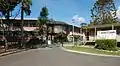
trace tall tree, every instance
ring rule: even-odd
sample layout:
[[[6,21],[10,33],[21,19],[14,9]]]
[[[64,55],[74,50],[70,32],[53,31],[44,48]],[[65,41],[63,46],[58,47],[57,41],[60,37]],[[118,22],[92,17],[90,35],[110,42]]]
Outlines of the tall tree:
[[[26,14],[27,15],[29,16],[31,12],[32,0],[23,0],[23,10]]]
[[[9,16],[10,18],[12,14],[11,13],[15,8],[16,6],[22,2],[22,0],[0,0],[0,11],[2,14],[2,16],[3,14],[5,18],[9,19]],[[23,0],[23,7],[24,5],[23,9],[24,7],[24,12],[28,15],[30,15],[31,12],[30,7],[32,4],[32,0]]]
[[[21,0],[0,0],[0,11],[4,16],[5,18],[9,19],[10,15],[11,16],[10,12],[12,12],[17,5],[18,4],[19,4]]]
[[[49,15],[47,7],[43,7],[41,10],[40,15],[38,18],[38,23],[37,23],[39,26],[39,33],[40,35],[44,35],[44,37],[47,33],[47,28],[48,16]]]
[[[92,22],[91,23],[95,25],[98,24],[103,24],[116,23],[117,22],[116,18],[117,20],[116,13],[116,8],[115,7],[114,0],[97,0],[95,4],[94,5],[94,6],[91,10],[91,14],[92,14],[91,18],[92,16]]]
[[[23,30],[24,18],[24,13],[25,11],[26,15],[30,15],[31,11],[30,8],[32,4],[32,0],[21,0],[21,6],[22,4],[21,11],[21,35],[22,39],[21,40],[21,46],[23,46]]]

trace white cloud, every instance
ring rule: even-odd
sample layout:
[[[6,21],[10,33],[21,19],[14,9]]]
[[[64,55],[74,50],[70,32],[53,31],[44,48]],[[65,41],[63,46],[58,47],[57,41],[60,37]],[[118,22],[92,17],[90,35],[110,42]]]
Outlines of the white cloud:
[[[118,8],[120,11],[120,6]]]
[[[76,15],[72,17],[72,21],[79,22],[85,22],[85,19],[82,17],[78,17],[80,16]]]
[[[83,17],[79,17],[78,20],[78,22],[85,22],[85,19]]]
[[[120,20],[120,7],[119,5],[117,12],[117,16]]]
[[[72,21],[76,21],[78,19],[78,15],[76,15],[72,17]]]

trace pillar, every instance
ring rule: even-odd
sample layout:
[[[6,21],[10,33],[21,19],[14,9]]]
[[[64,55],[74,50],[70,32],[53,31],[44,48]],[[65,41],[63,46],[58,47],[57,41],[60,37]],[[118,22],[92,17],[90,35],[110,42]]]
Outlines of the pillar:
[[[96,34],[97,30],[96,32],[96,26],[95,29],[95,41],[96,39]]]
[[[114,25],[112,25],[112,30],[114,30]]]
[[[86,29],[85,33],[86,31],[85,37],[87,40],[88,42],[87,35],[87,27]]]

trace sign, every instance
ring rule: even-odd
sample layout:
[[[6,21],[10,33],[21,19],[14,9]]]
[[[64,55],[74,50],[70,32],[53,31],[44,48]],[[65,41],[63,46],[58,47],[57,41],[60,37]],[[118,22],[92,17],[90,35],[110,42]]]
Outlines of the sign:
[[[116,30],[108,30],[106,31],[97,31],[97,39],[116,39]]]
[[[48,40],[48,45],[51,45],[51,40]]]
[[[26,31],[34,31],[38,29],[38,27],[24,27],[22,28]]]

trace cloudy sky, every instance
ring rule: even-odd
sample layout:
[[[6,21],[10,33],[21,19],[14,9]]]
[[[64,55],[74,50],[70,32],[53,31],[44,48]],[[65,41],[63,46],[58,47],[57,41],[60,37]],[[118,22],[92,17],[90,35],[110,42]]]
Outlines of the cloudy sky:
[[[67,23],[73,24],[72,21],[72,19],[77,17],[78,18],[77,21],[80,21],[78,22],[76,22],[75,25],[79,26],[80,24],[80,22],[82,22],[89,23],[91,19],[90,15],[91,17],[91,14],[90,9],[92,8],[94,3],[95,3],[96,0],[31,0],[33,1],[32,10],[31,16],[27,17],[29,16],[24,16],[27,18],[37,18],[39,16],[41,8],[44,6],[46,6],[48,8],[49,12],[49,18],[53,18],[55,20],[68,22]],[[117,10],[118,8],[118,12],[117,13],[120,18],[120,0],[115,0],[115,3]]]

